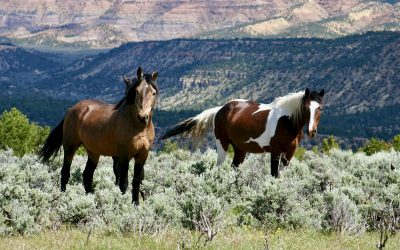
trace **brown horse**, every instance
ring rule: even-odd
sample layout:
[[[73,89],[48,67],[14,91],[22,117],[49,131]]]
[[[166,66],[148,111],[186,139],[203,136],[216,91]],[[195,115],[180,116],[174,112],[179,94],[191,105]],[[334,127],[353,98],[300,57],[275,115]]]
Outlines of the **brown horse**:
[[[321,116],[322,104],[322,98],[324,95],[324,90],[317,92],[307,90],[291,94],[275,99],[271,104],[259,104],[255,102],[241,99],[231,101],[220,107],[217,107],[206,110],[194,117],[188,119],[177,124],[165,133],[161,139],[165,139],[182,133],[195,139],[199,139],[203,137],[209,129],[213,128],[216,140],[218,157],[217,165],[221,164],[225,159],[229,144],[233,145],[234,155],[232,165],[236,167],[244,161],[247,152],[256,153],[271,152],[271,174],[275,177],[279,177],[279,162],[286,166],[293,156],[297,146],[300,142],[303,136],[303,126],[308,123],[308,133],[309,137],[314,137],[317,131],[318,124]]]
[[[137,71],[137,78],[131,80],[123,77],[126,84],[125,96],[118,104],[114,105],[94,100],[84,100],[77,103],[67,111],[64,118],[54,130],[49,135],[40,151],[40,158],[46,163],[57,154],[62,144],[64,151],[64,158],[61,173],[61,190],[65,192],[70,175],[70,166],[75,153],[79,146],[83,145],[87,151],[88,159],[83,175],[83,184],[87,193],[93,192],[92,184],[94,172],[99,160],[100,155],[112,156],[114,161],[113,167],[116,181],[121,191],[125,194],[128,184],[128,174],[129,162],[133,157],[135,161],[132,194],[132,200],[138,205],[140,186],[144,176],[144,165],[155,136],[152,120],[152,116],[158,90],[156,82],[159,73],[144,74],[140,66]]]

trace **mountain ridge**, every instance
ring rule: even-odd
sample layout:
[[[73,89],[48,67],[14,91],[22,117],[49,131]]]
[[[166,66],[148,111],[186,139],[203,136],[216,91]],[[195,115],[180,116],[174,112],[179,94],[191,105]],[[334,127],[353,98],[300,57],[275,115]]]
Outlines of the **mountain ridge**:
[[[182,103],[175,98],[186,96],[190,90],[198,94],[204,93],[209,94],[207,88],[224,91],[226,97],[243,97],[266,101],[275,96],[301,89],[301,85],[309,82],[310,86],[319,87],[332,83],[333,86],[326,86],[328,90],[334,88],[332,77],[340,77],[336,81],[348,82],[348,92],[355,88],[351,86],[356,81],[372,82],[372,87],[381,77],[396,94],[398,89],[395,83],[397,78],[394,72],[396,68],[396,57],[400,50],[400,33],[382,32],[384,33],[371,33],[333,40],[313,39],[277,39],[267,40],[261,39],[207,40],[179,39],[168,41],[129,43],[96,57],[92,57],[76,62],[76,66],[70,66],[56,73],[51,77],[63,79],[58,87],[52,91],[54,95],[68,93],[79,98],[85,98],[88,90],[92,90],[90,96],[95,96],[108,100],[115,100],[124,84],[119,84],[121,74],[133,74],[139,64],[147,70],[160,70],[161,87],[165,88],[160,105],[167,110]],[[242,89],[239,96],[234,96],[241,87],[240,82],[246,83],[246,88],[266,84],[271,87],[281,84],[279,92],[273,92],[262,98],[251,89]],[[397,104],[397,99],[392,100],[382,93],[382,103]],[[356,75],[352,70],[360,70],[375,80],[368,80],[366,75],[362,76]],[[291,88],[283,87],[283,78],[294,84]],[[230,90],[223,90],[224,86],[234,87],[233,82],[237,88],[232,90],[232,94],[226,95]],[[361,103],[354,112],[366,110]],[[291,76],[301,73],[308,75],[297,78]],[[194,99],[192,105],[203,105]],[[337,91],[337,98],[341,97],[344,93]],[[372,77],[371,69],[376,71],[376,76]],[[350,99],[348,109],[354,104]],[[341,71],[346,71],[346,74],[337,74]],[[371,62],[381,63],[371,66]],[[372,92],[381,92],[378,88]],[[198,98],[203,103],[205,98]]]
[[[400,31],[400,2],[394,3],[390,3],[378,1],[367,1],[358,3],[347,10],[347,12],[336,15],[332,15],[315,1],[311,0],[307,2],[294,7],[271,18],[250,24],[245,24],[230,28],[208,32],[195,36],[199,38],[212,38],[219,39],[223,38],[246,37],[275,38],[277,37],[290,38],[306,37],[329,38],[334,38],[372,31],[381,31],[385,30],[396,31]]]
[[[80,47],[103,48],[115,47],[131,41],[166,40],[185,37],[198,37],[209,36],[217,38],[223,38],[239,36],[257,36],[260,31],[262,36],[323,37],[335,37],[377,29],[382,30],[400,30],[398,23],[400,19],[399,3],[395,1],[339,0],[297,0],[293,1],[275,0],[271,1],[265,0],[254,1],[234,0],[199,1],[179,0],[142,1],[138,0],[131,1],[119,0],[115,1],[105,0],[76,1],[68,0],[61,1],[53,0],[40,1],[34,0],[4,0],[0,8],[0,36],[6,36],[16,43],[54,47]],[[340,20],[332,24],[328,21],[352,14],[351,10],[368,4],[376,6],[394,6],[384,9],[380,15],[375,15],[373,11],[365,16],[375,25],[366,25],[364,21],[360,22],[352,22],[350,27],[346,20]],[[335,33],[328,30],[334,28],[340,30]],[[262,34],[267,31],[266,35]]]

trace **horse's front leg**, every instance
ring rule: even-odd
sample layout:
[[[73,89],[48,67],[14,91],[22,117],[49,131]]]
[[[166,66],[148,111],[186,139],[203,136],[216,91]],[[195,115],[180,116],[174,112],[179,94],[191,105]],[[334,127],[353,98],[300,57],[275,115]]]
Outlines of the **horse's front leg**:
[[[144,165],[147,159],[148,152],[142,156],[136,157],[135,156],[134,174],[132,184],[132,202],[136,204],[134,205],[139,205],[139,200],[140,186],[144,177]],[[142,196],[144,200],[143,193],[142,195]]]
[[[279,167],[281,163],[284,167],[287,167],[288,166],[291,159],[293,157],[296,146],[289,148],[287,151],[279,153],[271,153],[271,175],[276,178],[279,178],[280,174]]]
[[[280,177],[279,176],[279,164],[280,160],[279,158],[279,154],[273,153],[271,153],[271,175],[276,178]]]
[[[118,160],[118,164],[119,180],[118,185],[119,183],[119,187],[122,193],[125,194],[126,191],[128,186],[128,175],[129,163],[130,159],[126,157],[119,157]]]

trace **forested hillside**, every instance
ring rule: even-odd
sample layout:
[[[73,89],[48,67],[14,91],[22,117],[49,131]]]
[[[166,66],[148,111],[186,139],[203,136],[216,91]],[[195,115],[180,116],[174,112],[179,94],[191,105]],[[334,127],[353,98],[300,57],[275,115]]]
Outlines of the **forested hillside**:
[[[177,121],[201,110],[221,104],[232,98],[247,98],[266,103],[272,101],[275,97],[307,88],[316,89],[325,89],[324,112],[319,130],[321,134],[328,135],[332,134],[341,138],[345,147],[354,147],[363,144],[367,138],[376,137],[388,140],[400,132],[400,119],[398,110],[400,103],[400,74],[400,33],[392,32],[379,32],[353,36],[332,40],[310,39],[267,39],[201,40],[180,39],[169,41],[155,41],[126,44],[96,56],[86,56],[70,65],[63,65],[59,57],[57,62],[46,54],[19,56],[15,56],[10,49],[8,54],[2,54],[2,60],[23,58],[25,65],[31,60],[39,68],[21,67],[22,71],[15,72],[8,70],[1,79],[2,110],[15,104],[32,119],[44,124],[54,125],[61,117],[66,108],[79,99],[94,98],[116,103],[123,95],[124,84],[121,79],[121,73],[132,77],[137,67],[142,66],[146,72],[159,71],[160,96],[157,106],[168,118],[168,112],[185,110],[185,113],[175,113],[175,119],[165,119],[155,114],[158,132]]]
[[[159,70],[160,76],[158,81],[161,91],[158,108],[165,110],[200,110],[219,105],[232,98],[246,98],[268,103],[276,97],[307,88],[326,90],[325,109],[320,130],[321,134],[332,134],[345,138],[348,148],[355,144],[361,145],[365,139],[373,136],[388,139],[399,132],[399,113],[393,111],[398,109],[400,102],[400,76],[396,72],[400,70],[400,33],[382,32],[353,36],[332,40],[308,39],[274,39],[270,40],[256,39],[212,40],[178,40],[159,42],[129,43],[96,57],[87,57],[66,68],[52,74],[52,83],[46,81],[38,83],[37,87],[54,97],[79,99],[93,97],[114,102],[121,97],[123,86],[120,78],[121,74],[134,75],[135,68],[140,65],[147,71]],[[53,82],[58,83],[55,87]]]
[[[400,94],[398,69],[400,64],[400,33],[382,32],[384,33],[370,33],[333,40],[305,39],[275,39],[270,40],[256,39],[216,40],[176,40],[161,42],[128,43],[107,53],[81,60],[53,74],[50,82],[39,82],[38,86],[51,95],[71,98],[98,97],[104,99],[117,100],[121,95],[119,89],[123,88],[121,81],[121,74],[133,74],[139,64],[147,71],[158,70],[160,74],[159,83],[161,91],[160,109],[206,108],[233,98],[249,98],[265,102],[271,101],[275,97],[280,96],[292,91],[304,89],[308,87],[315,89],[324,88],[327,94],[325,104],[327,111],[335,113],[348,113],[363,112],[376,107],[382,107],[399,104],[400,99],[391,97]]]

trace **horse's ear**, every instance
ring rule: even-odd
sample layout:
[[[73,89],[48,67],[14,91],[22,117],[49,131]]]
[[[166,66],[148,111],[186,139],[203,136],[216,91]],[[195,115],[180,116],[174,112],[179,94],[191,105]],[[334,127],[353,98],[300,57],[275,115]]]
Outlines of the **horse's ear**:
[[[310,92],[308,88],[306,88],[305,93],[305,99],[311,98],[310,97]]]
[[[131,80],[127,78],[123,75],[122,74],[122,78],[128,88],[129,84],[130,86],[132,82],[131,81]]]
[[[152,81],[156,81],[158,77],[158,71],[157,73],[156,71],[152,73]]]
[[[319,94],[320,97],[323,97],[324,95],[324,89],[322,89]]]
[[[139,67],[137,71],[137,79],[140,80],[141,79],[143,75],[143,71],[141,67]]]

